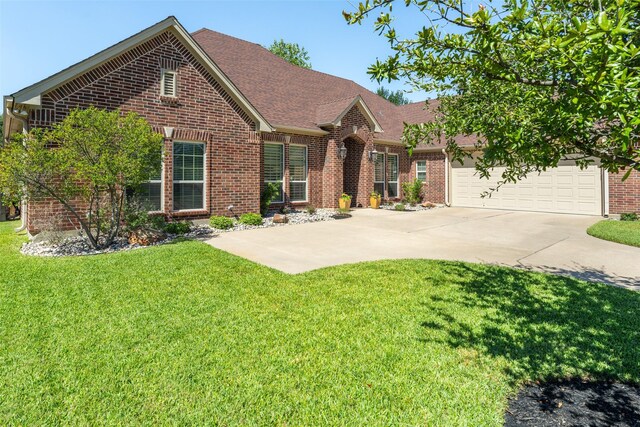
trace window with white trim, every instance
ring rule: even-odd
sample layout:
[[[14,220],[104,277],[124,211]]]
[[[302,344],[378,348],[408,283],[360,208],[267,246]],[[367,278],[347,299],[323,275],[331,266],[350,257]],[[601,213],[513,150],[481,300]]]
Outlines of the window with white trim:
[[[150,178],[148,182],[141,184],[138,190],[138,194],[143,207],[149,211],[155,212],[162,211],[162,172],[161,168],[153,175]]]
[[[422,181],[422,182],[426,182],[427,174],[426,165],[426,161],[424,160],[420,160],[422,161],[416,161],[416,178]]]
[[[168,97],[177,97],[177,74],[175,71],[167,70],[163,69],[161,73],[161,95]]]
[[[134,187],[127,187],[126,194],[128,202],[133,202],[143,209],[150,212],[161,212],[163,208],[162,173],[162,163],[159,163],[157,170],[150,176],[150,180]]]
[[[303,202],[307,201],[307,194],[308,184],[307,186],[308,172],[307,147],[303,145],[295,145],[291,144],[289,147],[289,197],[292,202]]]
[[[385,157],[384,153],[376,153],[374,161],[374,191],[378,192],[383,198],[385,194]]]
[[[177,211],[182,210],[200,210],[204,209],[205,184],[205,143],[179,142],[174,142],[173,147],[173,210]]]
[[[264,150],[263,158],[264,172],[264,183],[276,183],[279,187],[279,193],[273,201],[276,202],[283,202],[283,190],[284,166],[284,144],[265,143],[263,148]]]
[[[387,189],[387,198],[397,198],[399,193],[398,188],[399,167],[398,162],[398,154],[389,154],[387,157],[387,163],[388,171],[387,178],[388,182]]]

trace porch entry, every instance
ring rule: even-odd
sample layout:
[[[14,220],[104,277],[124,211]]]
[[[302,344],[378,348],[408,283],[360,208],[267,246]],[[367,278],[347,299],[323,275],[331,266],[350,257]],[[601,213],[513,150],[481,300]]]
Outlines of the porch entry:
[[[378,192],[382,197],[384,199],[394,199],[399,197],[399,160],[397,154],[381,153],[377,153],[374,162],[374,191]]]

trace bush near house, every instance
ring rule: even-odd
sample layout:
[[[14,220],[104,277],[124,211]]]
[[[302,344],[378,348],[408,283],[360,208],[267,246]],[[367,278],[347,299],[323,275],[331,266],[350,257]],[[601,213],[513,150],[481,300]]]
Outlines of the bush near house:
[[[212,216],[210,219],[210,223],[211,227],[222,230],[226,230],[232,228],[234,225],[234,219],[223,216]]]
[[[167,224],[164,228],[164,231],[171,234],[185,234],[191,231],[191,225],[187,222],[172,222]]]
[[[638,214],[634,213],[622,213],[620,216],[620,220],[623,221],[638,221],[639,217],[638,218]]]
[[[260,205],[260,212],[262,216],[266,216],[272,203],[280,194],[280,185],[273,183],[266,183],[266,184],[261,194]]]
[[[240,216],[239,221],[242,224],[255,226],[259,226],[263,224],[263,219],[260,214],[254,213],[247,213]]]
[[[422,202],[423,190],[423,181],[416,178],[414,181],[402,183],[402,188],[404,196],[404,200],[412,206]]]
[[[162,135],[155,133],[147,122],[135,113],[121,114],[119,110],[109,112],[92,107],[84,110],[78,109],[72,110],[66,118],[49,129],[36,128],[27,134],[15,134],[10,142],[0,148],[0,187],[5,198],[23,197],[29,199],[50,198],[60,203],[81,227],[88,242],[95,249],[107,248],[122,231],[121,227],[124,218],[128,189],[137,188],[161,168],[163,140]],[[87,206],[81,211],[75,206]]]

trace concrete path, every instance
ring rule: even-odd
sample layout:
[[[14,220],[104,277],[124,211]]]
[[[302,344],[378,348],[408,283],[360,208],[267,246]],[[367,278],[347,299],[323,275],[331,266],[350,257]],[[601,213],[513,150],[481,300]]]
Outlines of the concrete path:
[[[640,249],[597,239],[587,235],[585,229],[602,218],[598,217],[462,208],[443,208],[422,212],[401,212],[365,209],[354,210],[352,218],[335,221],[226,233],[207,241],[215,247],[288,273],[298,273],[333,265],[385,259],[420,258],[454,260],[504,265],[573,276],[588,280],[602,282],[640,290]]]

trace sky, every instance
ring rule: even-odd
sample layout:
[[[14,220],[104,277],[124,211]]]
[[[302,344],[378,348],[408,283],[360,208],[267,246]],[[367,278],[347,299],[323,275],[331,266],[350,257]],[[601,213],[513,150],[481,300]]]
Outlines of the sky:
[[[361,25],[348,26],[342,15],[343,10],[354,10],[358,0],[225,1],[221,0],[199,1],[186,0],[180,1],[147,0],[127,1],[114,0],[54,1],[0,0],[0,95],[9,95],[86,58],[172,15],[176,17],[187,30],[192,32],[204,27],[266,46],[276,39],[297,43],[308,51],[313,69],[350,79],[373,91],[380,85],[367,75],[367,68],[378,58],[384,59],[391,51],[386,40],[374,31],[372,18]],[[399,1],[394,10],[399,28],[409,36],[425,24],[424,16],[415,9],[405,8]],[[412,102],[427,99],[427,94],[416,92],[405,94]],[[385,87],[393,89],[411,89],[401,82],[382,83]]]

